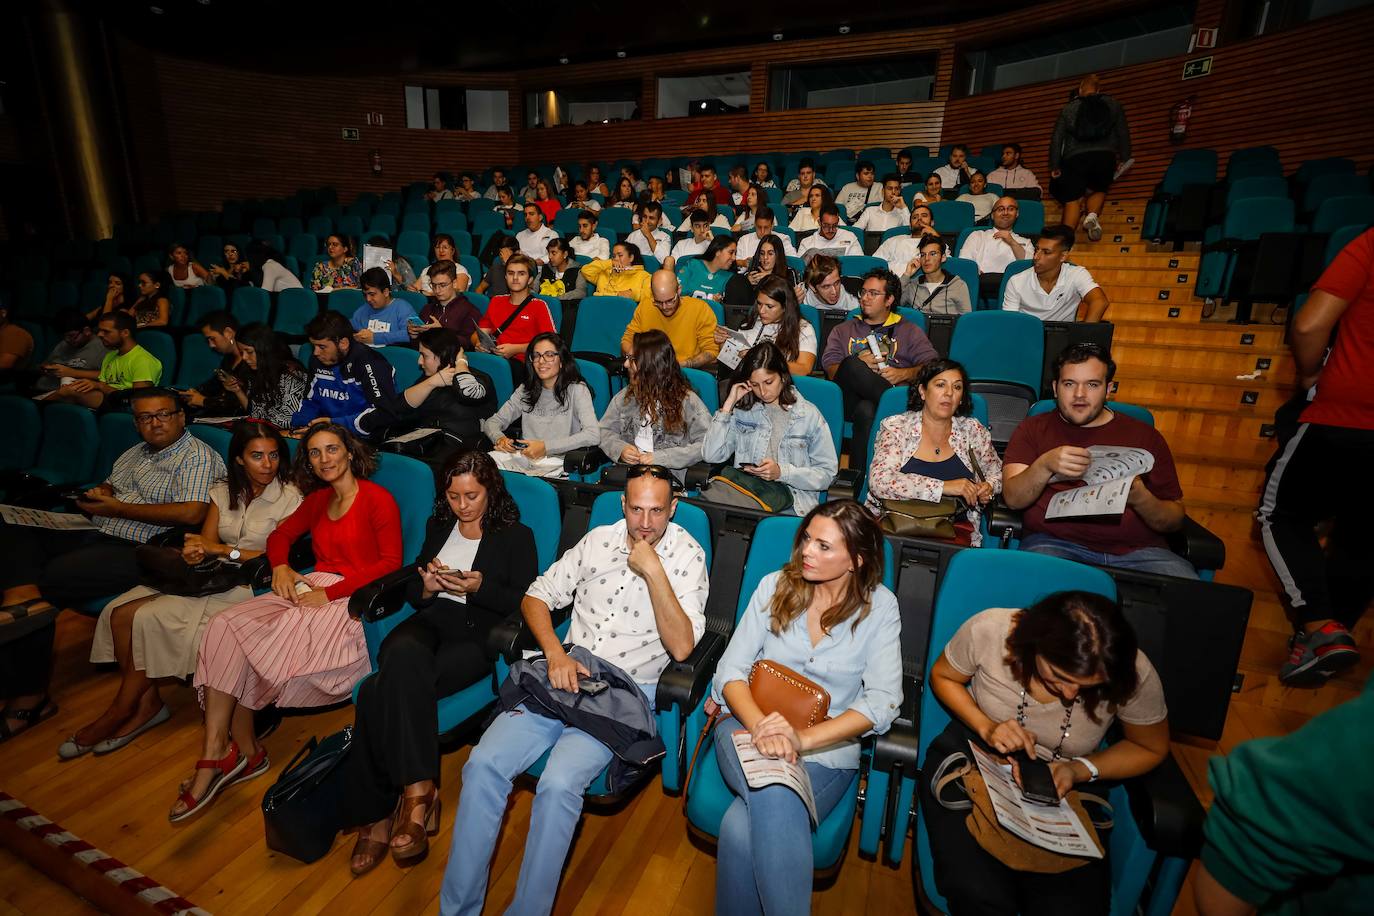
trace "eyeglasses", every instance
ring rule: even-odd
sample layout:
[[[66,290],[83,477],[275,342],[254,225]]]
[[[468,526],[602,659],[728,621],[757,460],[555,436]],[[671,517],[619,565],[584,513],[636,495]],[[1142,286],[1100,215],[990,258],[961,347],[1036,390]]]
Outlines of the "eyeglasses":
[[[874,298],[888,295],[886,289],[872,289],[864,288],[859,293],[859,298]]]
[[[532,359],[539,362],[551,362],[559,358],[559,353],[556,351],[542,351],[531,354]]]
[[[165,423],[180,413],[180,410],[163,410],[155,412],[134,414],[134,420],[139,425],[147,425],[151,424],[155,421],[159,423]]]
[[[652,299],[657,306],[664,307],[672,306],[679,301],[681,295],[677,295],[665,300],[660,300],[656,298]]]

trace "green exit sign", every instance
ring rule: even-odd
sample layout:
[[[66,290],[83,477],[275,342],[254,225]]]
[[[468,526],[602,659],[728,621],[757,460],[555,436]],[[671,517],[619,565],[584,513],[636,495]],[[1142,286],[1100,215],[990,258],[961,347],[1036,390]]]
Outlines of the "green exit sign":
[[[1205,76],[1211,73],[1212,67],[1213,57],[1209,56],[1202,58],[1186,61],[1183,68],[1182,80],[1186,80]]]
[[[360,131],[356,128],[341,128],[341,135],[343,140],[356,141],[360,140]]]

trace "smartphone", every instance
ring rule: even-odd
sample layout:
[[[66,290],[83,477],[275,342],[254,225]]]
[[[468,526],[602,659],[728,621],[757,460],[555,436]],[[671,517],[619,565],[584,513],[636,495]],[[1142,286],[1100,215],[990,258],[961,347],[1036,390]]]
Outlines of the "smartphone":
[[[215,376],[222,382],[227,381],[230,377],[228,373],[225,370],[216,368],[214,371]]]
[[[528,446],[526,441],[518,439],[514,439],[516,440],[512,440],[512,444],[516,449],[525,450]]]
[[[407,319],[407,323],[418,326],[423,326],[427,323],[417,315],[412,315]]]
[[[1017,762],[1023,796],[1029,801],[1036,804],[1054,806],[1058,804],[1059,797],[1049,764],[1035,757],[1031,757],[1023,749],[1008,756]]]
[[[755,463],[750,462],[746,462],[739,465],[740,469],[755,468],[759,466]]]
[[[594,696],[606,690],[609,685],[603,680],[583,677],[578,679],[578,685],[579,691]]]
[[[60,494],[62,498],[66,500],[79,501],[84,500],[86,491],[82,490],[69,490]]]

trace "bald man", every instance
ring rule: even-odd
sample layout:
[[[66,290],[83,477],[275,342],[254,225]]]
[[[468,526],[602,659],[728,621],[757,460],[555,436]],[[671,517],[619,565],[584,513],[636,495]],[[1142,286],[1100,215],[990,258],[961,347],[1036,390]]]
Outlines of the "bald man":
[[[973,261],[977,264],[980,275],[979,290],[980,298],[992,300],[998,295],[1003,274],[1012,261],[1030,258],[1035,248],[1029,239],[1016,233],[1013,227],[1019,215],[1018,200],[1009,196],[1001,196],[993,207],[991,228],[971,232],[959,252],[959,257]]]
[[[711,365],[716,359],[719,349],[714,333],[717,323],[715,313],[704,300],[682,296],[678,279],[670,270],[658,270],[651,276],[650,300],[640,302],[622,338],[622,352],[629,356],[634,335],[647,330],[662,330],[673,344],[679,364],[685,368],[700,368]]]

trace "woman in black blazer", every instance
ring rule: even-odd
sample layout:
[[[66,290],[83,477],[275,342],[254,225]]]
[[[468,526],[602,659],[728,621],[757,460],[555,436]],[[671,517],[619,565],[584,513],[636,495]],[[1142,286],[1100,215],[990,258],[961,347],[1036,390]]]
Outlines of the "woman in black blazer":
[[[493,665],[485,650],[491,630],[518,610],[526,590],[538,573],[533,531],[519,521],[519,512],[494,462],[485,452],[466,450],[451,457],[441,477],[441,491],[406,596],[416,612],[388,634],[379,651],[376,675],[364,681],[357,697],[353,744],[345,761],[344,824],[360,825],[349,868],[357,877],[377,865],[389,847],[398,864],[411,864],[424,855],[439,819],[438,789],[439,763],[437,701],[490,675]]]

